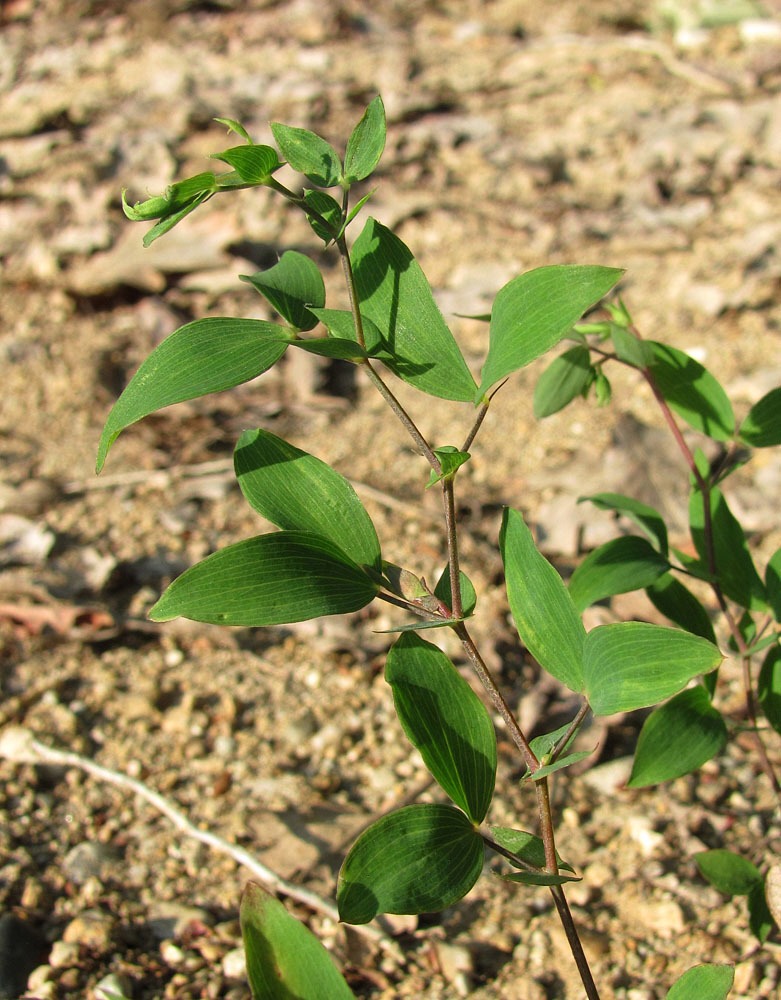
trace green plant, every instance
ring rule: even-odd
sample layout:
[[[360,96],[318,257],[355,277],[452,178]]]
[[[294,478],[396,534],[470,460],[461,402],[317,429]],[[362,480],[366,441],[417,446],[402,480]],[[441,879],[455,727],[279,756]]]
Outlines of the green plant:
[[[696,767],[724,745],[724,724],[711,702],[720,655],[705,607],[671,573],[697,576],[713,586],[744,660],[768,649],[760,680],[760,700],[774,728],[780,728],[778,635],[768,621],[779,614],[781,553],[775,554],[763,583],[718,486],[730,463],[715,478],[701,454],[689,452],[672,412],[718,441],[759,446],[778,442],[779,392],[757,403],[737,433],[722,390],[700,365],[673,349],[640,340],[622,304],[607,305],[607,320],[578,326],[578,321],[615,287],[623,272],[604,266],[548,266],[515,277],[498,292],[490,314],[488,349],[477,384],[410,250],[395,234],[370,217],[350,247],[346,232],[371,195],[350,204],[351,190],[374,172],[385,144],[385,112],[378,96],[350,135],[343,160],[329,143],[308,130],[272,124],[275,147],[254,143],[241,124],[219,119],[244,142],[214,156],[232,169],[220,174],[205,172],[171,186],[164,195],[124,208],[129,219],[155,222],[143,241],[148,245],[216,194],[247,187],[268,187],[305,215],[316,236],[339,254],[351,308],[327,308],[324,279],[311,257],[289,250],[270,269],[245,277],[272,306],[280,322],[207,317],[179,328],[144,361],[107,418],[99,447],[98,472],[119,433],[160,407],[245,383],[271,368],[290,349],[352,362],[380,393],[429,467],[428,486],[441,492],[448,565],[433,585],[390,560],[365,509],[347,480],[319,459],[261,428],[242,433],[234,454],[237,481],[250,506],[279,529],[218,550],[174,580],[149,613],[156,622],[179,616],[225,625],[266,626],[355,611],[379,599],[407,612],[387,657],[386,676],[402,726],[451,803],[409,805],[378,820],[358,839],[342,865],[337,893],[340,917],[350,923],[365,923],[382,913],[418,913],[440,909],[461,899],[480,877],[486,852],[504,858],[508,882],[549,887],[588,997],[599,996],[564,894],[566,883],[579,877],[558,853],[549,793],[549,775],[589,755],[570,748],[589,710],[600,716],[657,705],[641,735],[632,784],[655,783]],[[459,470],[467,462],[494,395],[506,379],[567,338],[575,342],[541,379],[534,399],[538,416],[549,415],[592,387],[603,402],[610,394],[604,369],[609,359],[631,366],[647,379],[691,464],[694,558],[669,549],[665,525],[657,512],[626,497],[603,494],[592,501],[632,518],[645,535],[622,537],[588,557],[567,586],[538,549],[521,512],[507,508],[498,541],[504,565],[508,600],[521,642],[544,669],[583,700],[569,724],[530,741],[518,723],[469,633],[478,595],[461,567],[455,497]],[[262,889],[250,885],[241,906],[251,986],[256,997],[320,997],[322,982],[330,981],[329,996],[351,995],[323,948]],[[539,833],[485,825],[496,778],[497,743],[489,712],[442,651],[423,637],[428,629],[450,628],[520,755],[539,816]],[[392,377],[470,413],[471,428],[460,445],[429,441],[393,392]],[[677,627],[618,621],[586,632],[580,614],[593,601],[642,586]],[[723,998],[733,980],[730,968],[698,965],[673,986],[670,997]],[[301,192],[282,185],[275,176],[284,162],[307,179]],[[681,754],[669,762],[663,749],[672,732],[680,734]],[[727,601],[739,603],[746,611],[736,621]]]

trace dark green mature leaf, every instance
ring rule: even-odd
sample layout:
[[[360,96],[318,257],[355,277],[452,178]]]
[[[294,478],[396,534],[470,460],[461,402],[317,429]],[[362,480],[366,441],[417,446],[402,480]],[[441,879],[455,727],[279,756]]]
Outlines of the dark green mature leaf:
[[[653,352],[646,342],[640,338],[625,326],[612,323],[610,327],[610,334],[617,357],[628,364],[640,369],[644,368],[653,357]]]
[[[682,689],[693,678],[716,668],[722,659],[720,651],[711,642],[682,631],[641,622],[619,622],[596,627],[587,634],[584,647],[583,668],[586,695],[595,715],[608,715],[649,706],[665,700]]]
[[[546,863],[544,843],[540,837],[527,832],[499,826],[491,826],[490,830],[493,837],[498,844],[514,854],[523,861],[538,868],[544,868]],[[570,872],[574,872],[574,868],[568,864],[557,854],[557,862],[559,867]],[[512,863],[512,859],[507,859]]]
[[[758,680],[758,698],[768,722],[777,733],[781,734],[781,647],[777,644],[768,651],[764,659]]]
[[[590,756],[596,748],[589,750],[579,751],[559,757],[553,762],[542,766],[533,772],[529,772],[523,777],[528,778],[534,781],[539,781],[557,771],[570,766]]]
[[[577,568],[570,579],[569,592],[577,610],[581,612],[594,603],[608,597],[648,587],[668,571],[671,565],[645,538],[629,535],[613,539],[591,552]]]
[[[415,804],[395,811],[381,818],[360,836],[350,851],[340,871],[337,892],[337,902],[341,919],[352,924],[366,923],[379,913],[416,914],[441,910],[460,900],[473,887],[482,869],[484,851],[482,839],[464,813],[448,805],[434,804]]]
[[[386,137],[386,122],[384,105],[379,95],[371,101],[358,124],[353,131],[347,143],[344,168],[345,182],[350,184],[368,177],[378,165],[384,149]]]
[[[713,543],[716,572],[722,591],[730,598],[751,611],[766,610],[767,604],[764,584],[758,574],[748,548],[742,527],[729,508],[726,500],[719,488],[712,488],[710,492]],[[692,489],[689,506],[690,532],[696,549],[704,565],[708,565],[707,537],[705,525],[705,507],[702,493],[696,487]]]
[[[477,599],[475,588],[471,581],[463,571],[459,571],[462,606],[464,617],[468,617],[474,613]],[[450,607],[452,599],[450,576],[450,568],[448,564],[443,571],[434,588],[434,593],[446,606]]]
[[[754,864],[747,859],[725,848],[696,853],[694,858],[701,873],[718,891],[729,896],[748,895],[757,885],[763,885],[763,877]]]
[[[257,429],[243,432],[235,449],[234,462],[237,479],[244,496],[253,508],[279,528],[311,532],[329,540],[358,565],[371,566],[380,572],[382,565],[379,542],[373,523],[350,483],[326,463],[265,430]]]
[[[354,996],[329,953],[310,930],[287,911],[284,905],[257,883],[248,882],[241,898],[240,919],[250,988],[254,1000],[321,1000],[325,996],[331,1000],[354,1000]]]
[[[259,320],[226,318],[205,318],[185,325],[166,338],[144,361],[112,409],[105,424],[98,449],[97,472],[101,471],[111,444],[124,429],[140,419],[168,405],[237,386],[254,378],[267,370],[282,356],[289,342],[289,333],[277,325]]]
[[[326,328],[332,337],[357,342],[353,313],[349,310],[325,309],[312,308],[311,310]],[[375,324],[366,316],[361,315],[362,324],[367,353],[371,355],[376,354],[382,343],[382,334]]]
[[[303,174],[318,187],[329,188],[339,184],[342,176],[341,162],[334,148],[325,140],[311,131],[278,123],[271,123],[270,127],[281,153],[293,169]]]
[[[226,163],[235,169],[243,181],[249,184],[267,184],[273,173],[282,166],[275,150],[269,146],[253,144],[234,147],[217,154],[212,154],[212,158]]]
[[[694,967],[686,971],[676,982],[667,993],[666,1000],[727,1000],[734,980],[734,969],[730,966],[724,965],[703,964]]]
[[[701,684],[682,692],[654,711],[645,721],[637,743],[629,787],[643,787],[674,779],[695,770],[722,750],[727,741],[727,730],[722,716],[712,705],[707,691]]]
[[[309,210],[307,217],[311,227],[317,236],[322,239],[327,246],[340,235],[342,227],[342,209],[340,204],[330,195],[323,191],[317,190],[309,190],[304,193],[304,200]]]
[[[561,885],[570,882],[580,881],[582,877],[563,874],[555,874],[544,872],[538,872],[520,871],[510,874],[501,874],[500,877],[505,881],[529,885],[544,886]]]
[[[353,247],[352,258],[356,285],[362,313],[374,322],[382,334],[385,353],[381,359],[398,376],[422,391],[441,398],[470,402],[475,396],[475,383],[463,357],[435,302],[431,289],[419,265],[403,242],[388,229],[370,217]]]
[[[412,633],[406,633],[399,638],[389,652],[386,663],[385,678],[392,687],[395,707],[407,736],[420,753],[428,769],[443,789],[474,823],[479,824],[485,816],[493,794],[497,762],[496,738],[493,724],[484,705],[441,650]]]
[[[707,611],[700,601],[679,581],[669,573],[661,576],[653,584],[646,588],[646,593],[655,607],[674,623],[685,630],[715,643],[716,639],[712,624]]]
[[[542,667],[573,691],[584,691],[583,658],[586,633],[569,593],[558,573],[536,548],[532,535],[520,512],[507,508],[504,513],[500,537],[500,546],[504,564],[509,605],[520,637],[529,651]]]
[[[769,392],[756,403],[751,409],[740,427],[739,436],[744,442],[753,447],[767,447],[781,444],[781,387],[777,387]]]
[[[489,349],[483,369],[478,399],[482,399],[492,386],[511,373],[525,366],[554,346],[568,333],[583,313],[607,294],[623,274],[623,270],[597,266],[553,265],[535,269],[513,279],[500,290],[495,299],[491,313]]]
[[[685,353],[667,345],[652,341],[645,341],[646,346],[652,351],[652,359],[648,365],[648,369],[669,406],[693,427],[716,440],[730,441],[735,431],[735,418],[730,401],[720,384],[701,364]]]
[[[367,574],[331,542],[315,534],[301,531],[282,531],[251,538],[219,550],[186,571],[170,585],[148,614],[153,621],[166,621],[178,616],[207,623],[238,626],[266,626],[291,623],[328,615],[355,612],[369,603],[380,589]]]
[[[533,411],[536,418],[541,419],[560,411],[581,394],[588,386],[593,376],[589,350],[581,344],[571,348],[555,359],[546,369],[538,380],[534,390]]]
[[[654,508],[630,497],[612,492],[605,492],[578,498],[578,503],[589,501],[600,509],[618,512],[625,515],[638,525],[654,544],[661,553],[666,556],[668,552],[668,542],[666,525],[660,513]]]
[[[318,324],[318,318],[308,307],[323,308],[325,301],[325,288],[322,276],[316,264],[304,254],[289,250],[285,252],[277,263],[266,270],[260,271],[250,276],[240,274],[240,279],[253,285],[269,302],[278,313],[296,330],[310,330]]]
[[[752,932],[760,943],[764,943],[775,925],[775,921],[769,907],[766,896],[764,880],[752,888],[748,895],[749,926]]]
[[[771,557],[766,567],[765,576],[766,596],[775,618],[777,622],[781,622],[781,548],[778,548]]]
[[[355,363],[369,356],[358,344],[351,340],[329,337],[317,337],[306,339],[297,338],[290,341],[290,347],[302,350],[309,353],[328,358],[334,358]]]

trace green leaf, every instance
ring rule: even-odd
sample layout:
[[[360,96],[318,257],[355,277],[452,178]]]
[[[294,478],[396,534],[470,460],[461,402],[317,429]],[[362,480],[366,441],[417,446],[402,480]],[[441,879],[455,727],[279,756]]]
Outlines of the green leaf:
[[[140,419],[168,405],[230,388],[249,381],[269,369],[283,354],[290,340],[287,332],[277,325],[259,320],[227,318],[205,318],[185,325],[166,338],[144,361],[113,407],[105,424],[99,445],[96,468],[100,473],[112,443],[124,429]]]
[[[131,206],[126,199],[127,190],[123,189],[121,193],[122,208],[125,215],[130,221],[150,221],[166,214],[170,209],[170,201],[164,196],[155,196],[142,202],[137,202]]]
[[[758,680],[758,699],[766,718],[771,726],[777,733],[781,734],[781,647],[776,639],[776,645],[768,651],[763,661]]]
[[[541,838],[530,833],[500,826],[491,826],[490,831],[496,842],[526,863],[539,868],[544,868],[546,863],[544,843]],[[557,854],[557,862],[559,867],[570,872],[575,870]],[[512,858],[507,860],[513,863]]]
[[[326,246],[336,239],[340,235],[342,228],[342,206],[330,195],[320,190],[310,190],[304,192],[304,200],[309,210],[307,218],[311,227],[317,236],[323,240]]]
[[[386,121],[384,105],[379,94],[369,105],[349,138],[346,149],[344,175],[345,182],[349,184],[366,178],[372,173],[380,161],[386,140]]]
[[[251,184],[267,184],[274,172],[278,170],[282,165],[275,150],[269,146],[253,144],[234,147],[217,154],[212,154],[211,158],[224,162],[234,168],[244,182]]]
[[[579,751],[559,757],[556,761],[542,766],[533,772],[528,772],[524,777],[536,781],[540,780],[559,770],[563,769],[588,757],[593,753],[596,748],[592,748],[591,750]]]
[[[694,858],[703,877],[720,892],[729,896],[739,896],[748,895],[757,885],[763,886],[763,877],[754,864],[744,857],[725,849],[716,849],[695,854]]]
[[[351,340],[329,337],[318,337],[306,339],[296,338],[290,341],[289,346],[309,353],[328,358],[334,358],[355,363],[370,356],[358,344]]]
[[[166,215],[144,235],[142,242],[146,249],[156,240],[168,232],[193,211],[211,197],[211,192],[204,191],[184,206]]]
[[[614,539],[600,546],[588,555],[576,569],[570,580],[569,591],[576,608],[580,612],[598,601],[611,596],[648,587],[669,570],[671,564],[655,550],[647,540],[638,536],[628,535]]]
[[[577,397],[582,394],[589,384],[593,375],[590,359],[590,353],[586,347],[577,345],[556,358],[547,368],[539,378],[534,390],[533,412],[536,418],[541,419],[561,410]]]
[[[265,430],[257,429],[243,432],[237,444],[234,455],[235,472],[242,492],[252,508],[280,528],[311,532],[329,540],[358,565],[371,566],[380,572],[382,565],[379,542],[373,523],[350,483],[326,463]]]
[[[362,313],[374,322],[383,335],[383,348],[388,354],[381,359],[395,374],[422,391],[434,396],[459,401],[471,401],[475,394],[475,383],[463,357],[435,302],[429,285],[419,265],[403,242],[384,226],[370,218],[353,246],[352,259],[356,286]]]
[[[186,571],[170,585],[148,614],[153,621],[166,621],[178,616],[207,623],[238,626],[267,626],[296,622],[323,616],[356,611],[370,603],[379,589],[367,574],[330,541],[312,533],[299,531],[282,531],[251,538],[217,551]]]
[[[646,592],[653,605],[663,614],[678,626],[689,632],[702,637],[713,643],[716,642],[713,626],[707,611],[700,601],[679,581],[669,573],[663,575],[647,588]]]
[[[603,407],[610,404],[612,397],[612,387],[610,382],[601,367],[596,370],[596,374],[593,382],[595,397],[598,406]]]
[[[723,965],[703,964],[691,968],[680,977],[668,992],[666,1000],[727,1000],[734,980],[734,970],[731,966]]]
[[[623,325],[612,323],[610,327],[610,334],[617,358],[639,369],[644,369],[653,357],[652,351],[645,342]]]
[[[477,396],[480,401],[494,384],[539,357],[561,340],[571,329],[584,312],[606,295],[623,274],[623,270],[598,266],[553,265],[534,269],[513,279],[500,290],[495,299],[491,313],[489,351],[483,368],[481,384]]]
[[[243,125],[234,119],[223,117],[215,117],[215,121],[226,126],[229,132],[232,132],[238,135],[245,140],[248,144],[252,145],[253,142],[249,134]]]
[[[463,571],[459,571],[463,614],[465,618],[473,614],[476,606],[477,598],[475,589],[471,581]],[[450,568],[447,564],[434,588],[434,594],[449,608],[452,600],[450,576]]]
[[[351,340],[357,343],[353,313],[349,310],[342,310],[312,307],[310,311],[315,314],[328,331],[330,336],[340,339]],[[366,316],[362,316],[362,324],[367,353],[372,356],[382,344],[382,334],[375,324]]]
[[[342,177],[342,169],[338,154],[328,142],[307,129],[293,127],[278,123],[271,123],[270,127],[281,153],[293,169],[303,174],[318,187],[327,188],[338,186]]]
[[[700,637],[682,631],[641,622],[619,622],[596,627],[586,635],[583,663],[586,696],[595,715],[604,716],[657,704],[681,690],[692,678],[715,669],[723,658],[717,647]]]
[[[661,553],[666,556],[668,552],[668,542],[666,525],[662,517],[656,509],[639,501],[621,494],[609,492],[605,492],[597,494],[579,497],[578,503],[589,501],[599,509],[613,511],[626,515],[647,535]]]
[[[325,288],[322,276],[316,264],[304,254],[289,250],[285,252],[277,263],[266,270],[258,272],[251,276],[241,275],[240,279],[253,285],[269,302],[276,311],[296,330],[310,330],[318,324],[318,318],[308,307],[323,308],[325,301]]]
[[[536,548],[531,532],[518,511],[506,508],[499,539],[504,564],[509,605],[520,637],[528,650],[541,666],[570,689],[577,692],[584,691],[583,658],[586,633],[569,593],[558,573]]]
[[[640,788],[671,780],[695,770],[722,750],[727,741],[727,730],[722,716],[712,705],[706,690],[701,684],[685,690],[657,709],[646,719],[639,737],[628,787]]]
[[[777,387],[769,392],[756,403],[751,409],[740,427],[739,436],[745,443],[753,447],[767,447],[781,444],[781,387]]]
[[[769,908],[765,891],[764,880],[751,889],[748,895],[749,924],[751,931],[760,943],[764,943],[775,925],[774,919]]]
[[[701,364],[685,353],[667,345],[647,340],[645,344],[652,354],[648,368],[658,388],[671,408],[694,428],[716,440],[727,441],[734,437],[735,421],[731,404],[721,385]]]
[[[771,557],[766,567],[765,576],[766,596],[775,618],[777,622],[781,622],[781,548],[778,548]]]
[[[721,490],[712,487],[710,494],[713,545],[717,578],[724,594],[748,610],[755,611],[765,610],[767,606],[764,584],[758,574],[749,551],[742,527],[729,508]],[[709,565],[704,501],[702,492],[694,486],[691,493],[689,506],[690,532],[697,552],[704,565]]]
[[[438,475],[432,468],[427,488],[429,488],[437,483],[447,479],[453,479],[458,469],[470,459],[470,453],[461,451],[453,446],[442,446],[444,447],[433,449],[440,461],[441,471]]]
[[[477,824],[483,820],[493,795],[497,761],[496,737],[493,724],[484,705],[441,650],[411,632],[402,635],[391,648],[386,660],[385,678],[392,688],[395,708],[407,736],[420,753],[429,771],[452,800]]]
[[[324,997],[335,1000],[354,1000],[354,996],[330,955],[313,933],[287,911],[284,905],[257,883],[249,882],[241,895],[240,920],[246,958],[248,979],[254,1000],[320,1000]]]
[[[484,852],[482,839],[464,813],[448,805],[434,804],[416,804],[399,809],[383,817],[366,830],[353,845],[340,871],[337,892],[337,902],[341,920],[354,924],[366,923],[379,913],[416,914],[441,910],[460,900],[474,885],[481,872]]]
[[[203,195],[209,195],[215,192],[217,186],[215,173],[211,172],[203,172],[172,184],[167,189],[165,195],[171,209],[177,209],[188,205],[194,199]]]
[[[539,735],[530,740],[530,746],[536,757],[541,759],[551,754],[559,742],[570,729],[570,723],[568,722],[551,732]],[[565,749],[571,745],[576,735],[577,731],[573,731],[568,740]]]

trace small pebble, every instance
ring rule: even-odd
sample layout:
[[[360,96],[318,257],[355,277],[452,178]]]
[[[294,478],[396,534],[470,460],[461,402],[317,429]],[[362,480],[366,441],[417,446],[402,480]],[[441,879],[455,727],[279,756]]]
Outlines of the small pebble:
[[[62,940],[69,943],[74,943],[95,951],[107,950],[111,946],[115,922],[113,916],[96,909],[89,909],[74,917],[66,927],[62,936]]]
[[[223,956],[222,963],[222,970],[227,979],[243,979],[246,975],[246,956],[243,946],[229,951]]]

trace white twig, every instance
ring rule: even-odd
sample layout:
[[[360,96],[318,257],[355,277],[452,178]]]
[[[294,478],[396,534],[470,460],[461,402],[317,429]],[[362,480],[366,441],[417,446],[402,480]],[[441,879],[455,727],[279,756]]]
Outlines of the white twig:
[[[244,849],[231,843],[213,833],[199,829],[170,801],[141,782],[123,773],[106,768],[74,752],[54,749],[36,740],[29,730],[18,726],[9,726],[0,735],[0,757],[16,763],[48,764],[79,769],[102,781],[130,791],[144,800],[165,816],[185,835],[229,856],[245,867],[273,891],[295,900],[338,923],[339,915],[335,906],[312,891],[284,879],[263,864]],[[394,955],[400,957],[398,945],[379,928],[369,925],[362,925],[354,928]]]

